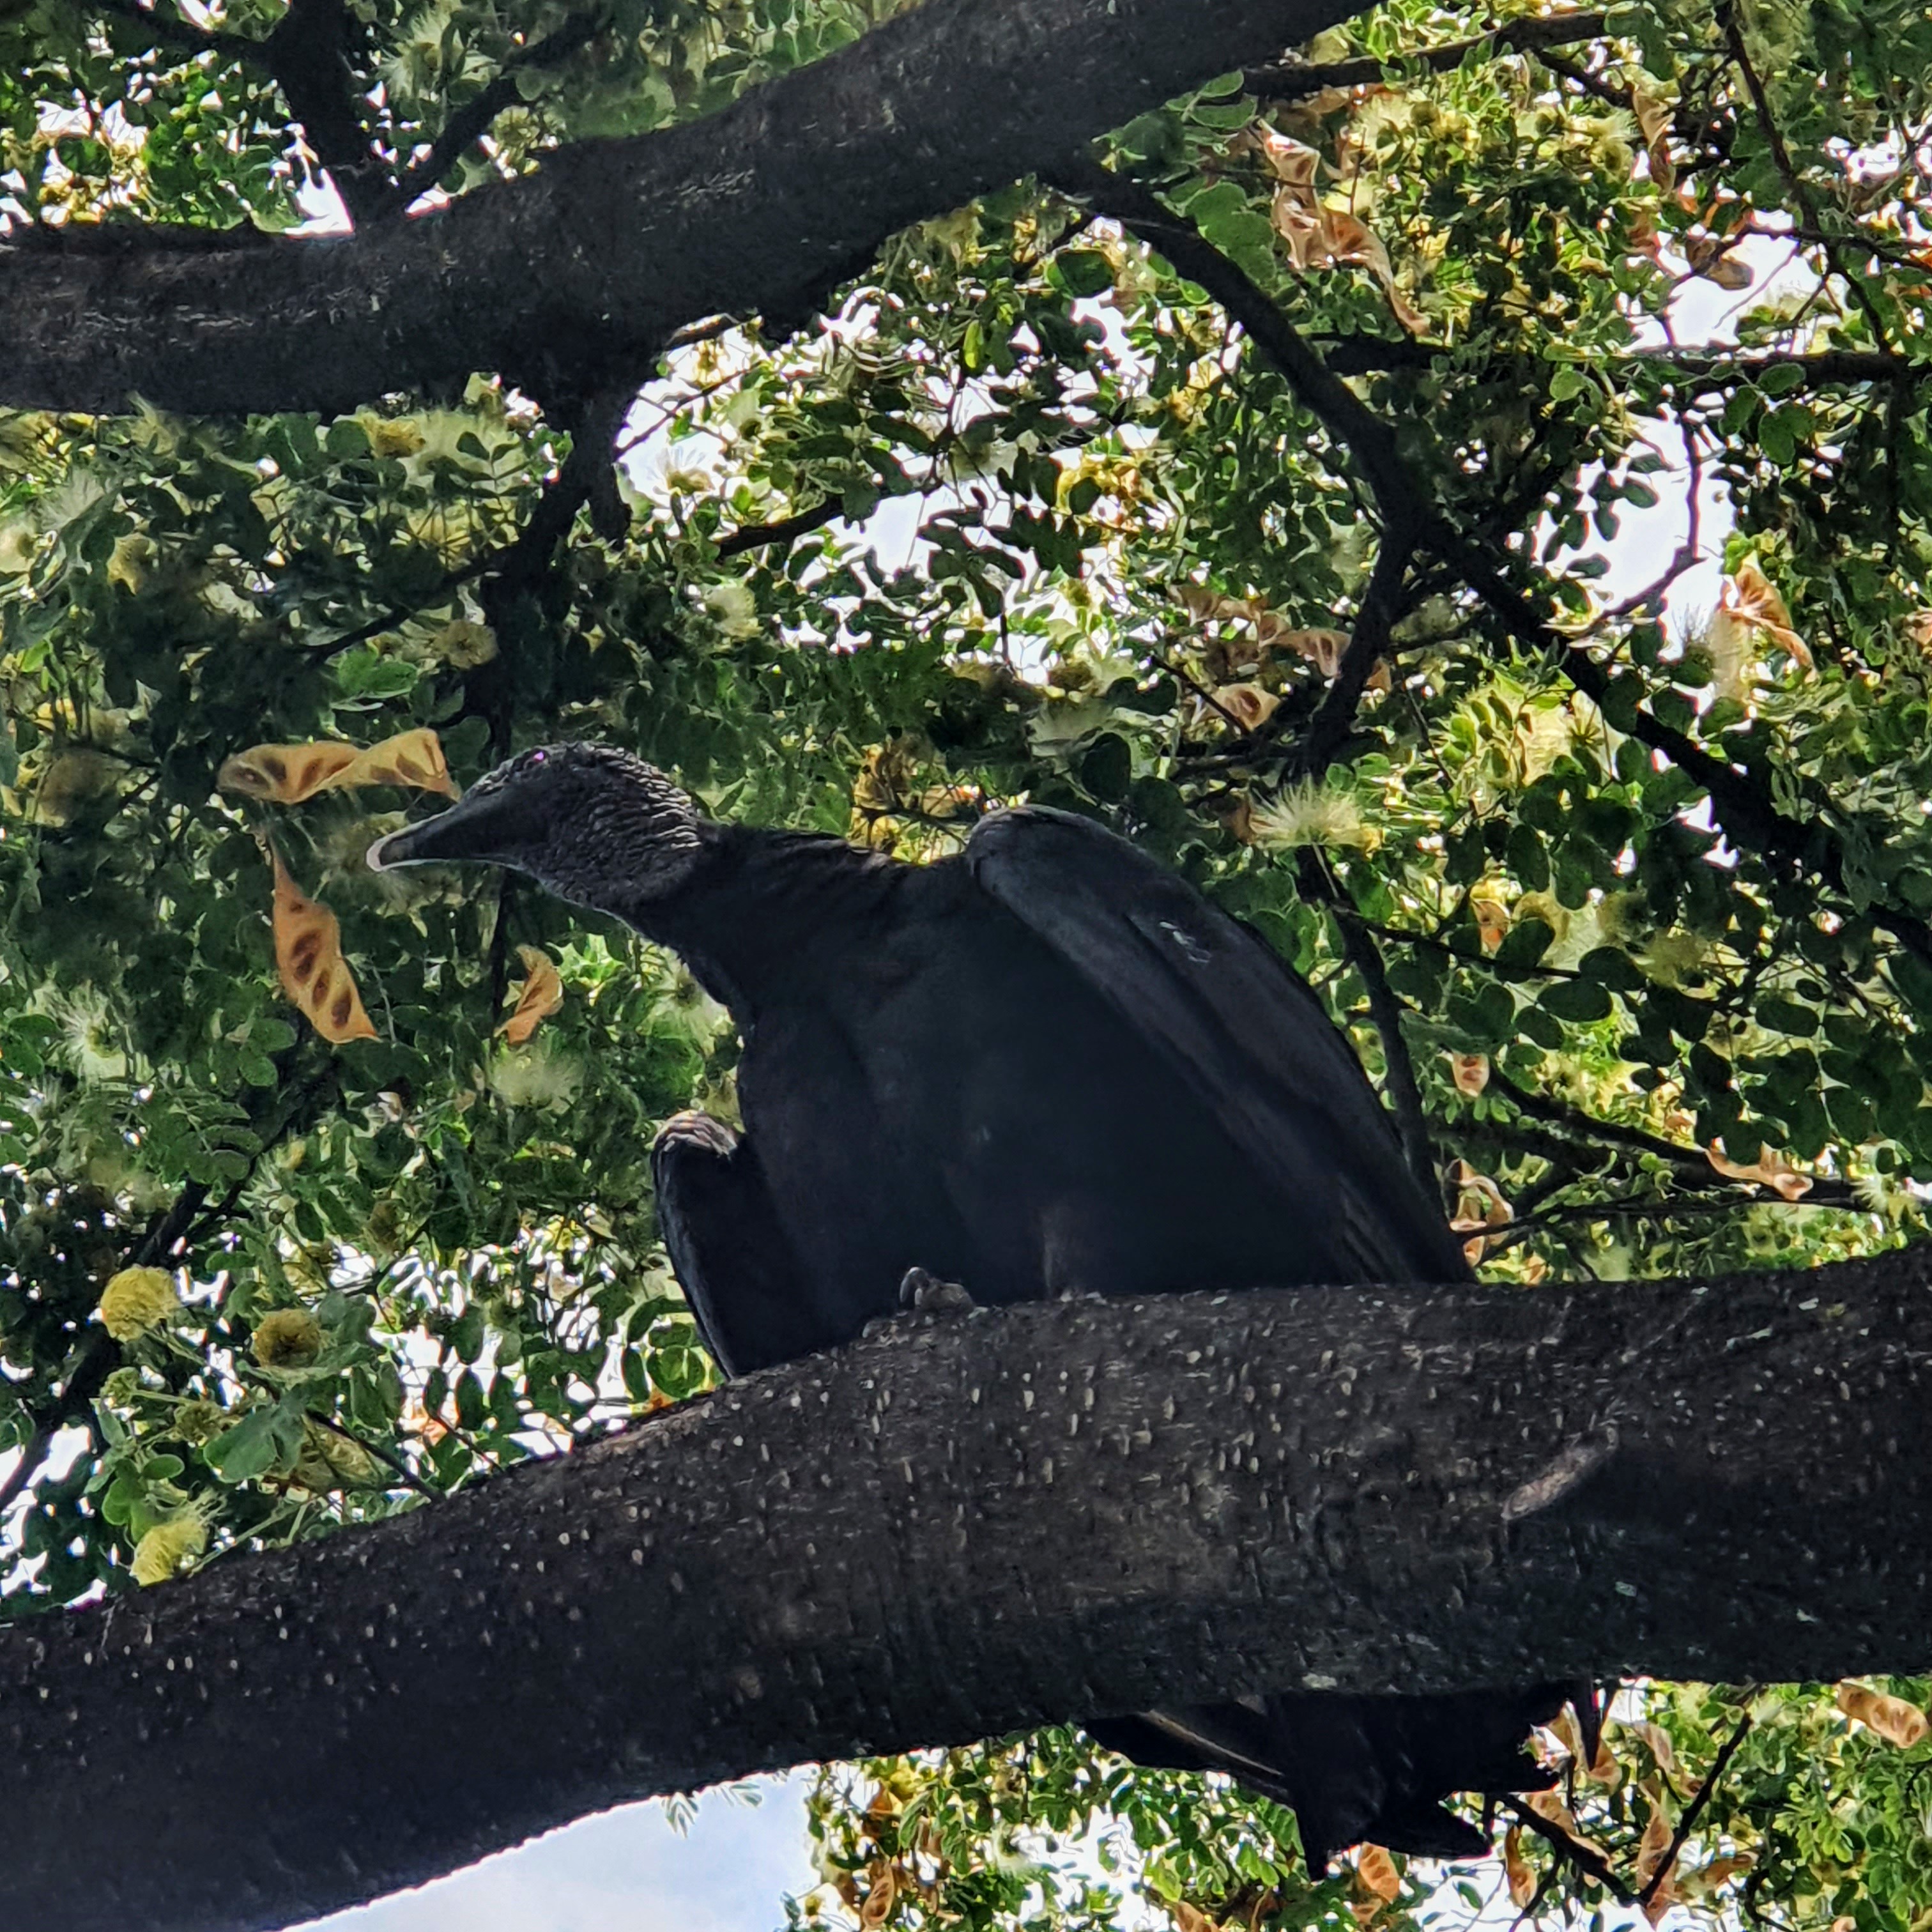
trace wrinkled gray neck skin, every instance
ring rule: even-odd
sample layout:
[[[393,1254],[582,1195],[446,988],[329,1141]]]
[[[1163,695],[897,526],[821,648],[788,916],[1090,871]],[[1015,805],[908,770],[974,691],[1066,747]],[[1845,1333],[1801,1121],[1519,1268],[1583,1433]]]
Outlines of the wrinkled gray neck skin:
[[[464,862],[511,866],[564,900],[609,914],[682,956],[703,984],[745,1023],[800,985],[818,940],[830,931],[876,931],[878,906],[903,886],[910,868],[833,838],[722,826],[711,820],[663,773],[628,753],[603,745],[566,744],[534,748],[493,770],[445,813],[378,840],[368,854],[372,867]]]
[[[700,868],[718,828],[704,817],[692,799],[653,768],[626,757],[629,770],[586,790],[568,819],[529,856],[523,867],[548,890],[570,902],[610,914],[648,931],[651,908],[676,894]]]

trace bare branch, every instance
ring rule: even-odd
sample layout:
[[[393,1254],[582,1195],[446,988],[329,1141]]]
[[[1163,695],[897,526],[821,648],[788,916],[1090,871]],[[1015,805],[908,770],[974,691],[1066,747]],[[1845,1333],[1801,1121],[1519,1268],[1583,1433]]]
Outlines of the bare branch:
[[[1454,71],[1470,57],[1529,51],[1604,38],[1609,32],[1606,13],[1593,10],[1556,14],[1510,22],[1486,34],[1431,48],[1418,49],[1384,57],[1368,56],[1345,62],[1312,65],[1293,62],[1248,68],[1243,76],[1246,90],[1271,101],[1294,100],[1333,89],[1343,90],[1381,82],[1391,72],[1418,65],[1432,72]]]
[[[599,8],[572,14],[543,40],[519,52],[479,94],[453,112],[426,154],[409,165],[380,214],[400,214],[439,182],[472,145],[486,134],[498,116],[522,99],[518,75],[559,65],[602,32],[608,17]]]
[[[1635,1903],[1634,1896],[1624,1887],[1607,1861],[1600,1854],[1517,1798],[1510,1798],[1502,1800],[1502,1808],[1519,1823],[1549,1844],[1563,1860],[1604,1887],[1619,1903],[1628,1905]]]
[[[768,524],[743,526],[718,538],[715,553],[722,558],[770,546],[786,548],[801,536],[831,524],[844,514],[842,501],[830,497],[815,506]]]
[[[380,393],[431,387],[489,368],[541,397],[611,381],[651,364],[670,334],[702,316],[802,315],[824,290],[860,270],[891,232],[1028,174],[1055,149],[1090,138],[1265,50],[1303,39],[1349,11],[1350,0],[1039,0],[1022,8],[927,0],[842,48],[748,92],[721,112],[640,136],[562,147],[526,177],[483,184],[412,220],[372,223],[352,237],[284,237],[242,258],[118,257],[109,262],[0,248],[0,406],[116,412],[136,392],[156,407],[190,414],[350,409]],[[362,134],[344,132],[341,165],[359,169]],[[300,0],[291,21],[325,8],[343,0]]]
[[[1840,260],[1841,242],[1828,235],[1816,197],[1796,168],[1775,118],[1764,84],[1751,60],[1733,0],[1720,0],[1714,12],[1732,60],[1744,82],[1760,129],[1778,172],[1815,233],[1832,268],[1838,274],[1866,317],[1874,343],[1882,350],[1888,340],[1884,322],[1862,280]]]
[[[1402,590],[1415,543],[1415,533],[1403,522],[1394,521],[1386,529],[1352,635],[1326,695],[1295,752],[1294,768],[1302,777],[1317,780],[1327,771],[1348,740],[1360,699],[1375,670],[1389,653],[1394,626],[1402,614]]]
[[[1236,320],[1359,469],[1386,518],[1447,562],[1520,644],[1552,658],[1568,680],[1621,730],[1678,766],[1709,795],[1718,822],[1732,844],[1765,857],[1789,873],[1810,868],[1840,894],[1848,891],[1843,850],[1822,818],[1802,822],[1788,818],[1753,777],[1654,715],[1635,680],[1612,670],[1562,632],[1478,545],[1457,530],[1407,468],[1392,430],[1328,368],[1252,279],[1138,184],[1084,160],[1057,164],[1054,178],[1120,220],[1203,287]],[[1872,916],[1917,956],[1932,963],[1932,926],[1905,907],[1880,902]]]

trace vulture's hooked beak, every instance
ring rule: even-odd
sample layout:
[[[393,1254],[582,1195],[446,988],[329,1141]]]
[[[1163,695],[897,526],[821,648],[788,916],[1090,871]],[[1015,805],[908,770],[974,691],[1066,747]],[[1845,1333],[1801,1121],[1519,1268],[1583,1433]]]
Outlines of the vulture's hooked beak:
[[[384,872],[406,865],[460,862],[512,863],[520,842],[515,836],[528,811],[500,790],[464,800],[433,818],[401,829],[375,842],[368,850],[365,861],[372,871]]]

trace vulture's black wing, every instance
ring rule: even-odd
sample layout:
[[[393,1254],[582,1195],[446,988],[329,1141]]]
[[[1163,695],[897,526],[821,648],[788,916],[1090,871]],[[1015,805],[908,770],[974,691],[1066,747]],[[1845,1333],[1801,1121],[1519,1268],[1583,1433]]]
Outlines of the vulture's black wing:
[[[1276,1285],[1462,1281],[1469,1274],[1459,1244],[1406,1164],[1393,1126],[1350,1046],[1312,992],[1252,930],[1215,908],[1182,878],[1094,822],[1046,807],[1028,806],[989,816],[972,834],[964,856],[974,880],[1077,970],[1163,1056],[1252,1162],[1260,1178],[1294,1207],[1294,1226],[1284,1230],[1286,1271]]]
[[[1460,1245],[1406,1166],[1393,1128],[1348,1044],[1310,990],[1252,930],[1214,908],[1184,880],[1096,824],[1053,810],[1030,806],[988,818],[969,840],[966,860],[976,881],[1077,970],[1184,1077],[1284,1202],[1282,1271],[1274,1283],[1388,1284],[1467,1280]],[[1333,1855],[1360,1839],[1433,1856],[1469,1856],[1485,1848],[1480,1833],[1441,1808],[1454,1792],[1522,1790],[1549,1781],[1524,1752],[1531,1726],[1553,1717],[1568,1698],[1594,1711],[1588,1685],[1546,1684],[1522,1690],[1413,1698],[1295,1692],[1095,1722],[1088,1727],[1100,1742],[1144,1763],[1220,1771],[1295,1808],[1310,1867],[1318,1876]]]

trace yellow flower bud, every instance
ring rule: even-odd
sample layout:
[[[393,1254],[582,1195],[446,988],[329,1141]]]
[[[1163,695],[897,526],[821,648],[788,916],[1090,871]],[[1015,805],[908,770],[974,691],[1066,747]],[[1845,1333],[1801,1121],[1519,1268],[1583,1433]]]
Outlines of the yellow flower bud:
[[[183,1441],[196,1447],[206,1442],[223,1431],[235,1418],[218,1403],[202,1398],[184,1401],[176,1407],[172,1420],[172,1432]]]
[[[109,1280],[98,1304],[98,1316],[110,1336],[118,1342],[131,1341],[149,1328],[170,1318],[182,1305],[170,1274],[154,1267],[134,1267],[122,1269]]]
[[[131,1406],[140,1388],[140,1371],[130,1366],[115,1370],[106,1378],[101,1390],[102,1400],[111,1407],[124,1409]]]
[[[199,1507],[192,1505],[150,1528],[137,1542],[131,1565],[131,1574],[137,1583],[148,1587],[170,1580],[184,1560],[200,1555],[206,1545],[206,1525]]]
[[[472,668],[495,658],[499,647],[494,632],[489,626],[467,620],[455,620],[442,626],[430,640],[428,650],[438,659],[458,669]]]
[[[316,1358],[323,1345],[322,1330],[314,1315],[304,1308],[286,1308],[271,1312],[256,1327],[251,1344],[256,1360],[263,1367],[273,1370],[288,1370],[306,1366]]]

